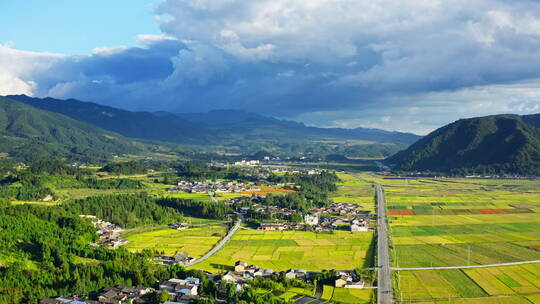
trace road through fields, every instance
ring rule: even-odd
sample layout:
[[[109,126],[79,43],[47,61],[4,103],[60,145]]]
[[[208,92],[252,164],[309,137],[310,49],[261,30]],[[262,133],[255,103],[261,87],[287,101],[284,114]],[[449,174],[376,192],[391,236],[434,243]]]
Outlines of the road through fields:
[[[241,219],[238,219],[233,227],[232,227],[228,233],[221,241],[202,257],[184,265],[186,267],[195,265],[208,259],[209,258],[222,248],[232,237],[237,231],[239,229],[242,222]]]
[[[389,304],[393,303],[393,292],[391,272],[389,250],[389,245],[388,230],[386,212],[386,202],[383,189],[381,185],[374,183],[374,186],[376,190],[377,216],[377,267],[378,272],[377,281],[377,304]],[[354,173],[349,173],[353,176],[363,181],[367,181]]]
[[[377,218],[378,222],[377,231],[377,262],[378,276],[377,280],[378,284],[377,289],[377,302],[380,304],[388,304],[393,303],[393,294],[391,274],[389,251],[388,229],[387,224],[384,192],[382,186],[375,183],[374,185],[376,190],[377,204]]]

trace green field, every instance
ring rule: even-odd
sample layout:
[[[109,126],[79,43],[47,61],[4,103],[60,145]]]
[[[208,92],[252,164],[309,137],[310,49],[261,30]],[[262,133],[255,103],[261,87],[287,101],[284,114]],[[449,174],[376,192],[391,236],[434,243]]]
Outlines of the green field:
[[[382,184],[385,189],[390,225],[393,265],[401,267],[414,267],[480,265],[532,260],[540,259],[540,235],[540,224],[538,211],[540,211],[540,181],[536,180],[447,179],[429,179],[383,178],[376,176],[365,177]],[[403,301],[412,300],[441,301],[445,299],[472,298],[480,297],[479,303],[489,303],[493,300],[489,296],[504,296],[505,302],[508,296],[512,296],[512,301],[529,303],[525,297],[540,293],[540,271],[536,271],[531,277],[527,269],[537,266],[517,266],[513,273],[506,273],[507,267],[498,267],[469,270],[442,270],[400,271],[396,286],[401,291],[399,295]],[[527,279],[513,277],[512,275],[524,275]]]
[[[165,255],[174,255],[175,253],[185,251],[191,256],[197,258],[203,255],[211,249],[226,233],[227,229],[226,225],[211,223],[202,223],[199,227],[182,230],[177,230],[171,229],[166,226],[152,227],[146,227],[138,228],[134,230],[126,232],[124,238],[130,242],[126,245],[126,249],[138,251],[144,249],[154,249],[159,251],[163,251]]]
[[[403,301],[414,300],[423,300],[427,301],[448,299],[469,298],[476,298],[476,303],[494,303],[495,297],[502,297],[502,299],[511,299],[528,303],[526,298],[538,298],[540,294],[540,278],[538,274],[540,270],[540,264],[521,265],[458,270],[432,270],[410,271],[400,271],[400,296]],[[539,303],[532,300],[530,303]]]
[[[352,304],[363,303],[369,303],[372,297],[373,289],[361,289],[339,288],[335,288],[333,292],[333,296],[331,300],[332,301],[340,303],[348,303]]]
[[[239,230],[226,246],[208,260],[192,267],[213,271],[219,271],[232,267],[236,261],[240,260],[276,271],[286,270],[292,268],[298,268],[310,271],[319,271],[325,269],[348,270],[360,267],[367,267],[370,259],[368,252],[374,235],[370,232],[357,232],[335,231],[331,233],[322,233],[295,231],[279,231]]]
[[[372,184],[358,179],[348,174],[338,173],[338,177],[340,178],[341,182],[337,183],[338,191],[334,193],[330,198],[333,202],[338,202],[355,203],[360,205],[364,208],[370,210],[374,210],[374,190]]]

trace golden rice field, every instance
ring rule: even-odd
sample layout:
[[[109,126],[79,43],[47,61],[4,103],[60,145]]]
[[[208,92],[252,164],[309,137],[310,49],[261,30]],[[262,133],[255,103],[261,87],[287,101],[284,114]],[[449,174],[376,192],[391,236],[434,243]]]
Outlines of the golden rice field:
[[[374,190],[372,184],[368,182],[362,181],[348,174],[338,173],[338,177],[340,178],[341,182],[337,183],[338,191],[333,194],[330,198],[332,201],[336,202],[353,203],[361,205],[364,209],[369,210],[374,210]]]
[[[369,250],[374,234],[370,232],[360,232],[334,231],[334,233],[321,233],[297,231],[281,231],[239,230],[227,245],[209,259],[192,267],[217,272],[232,268],[235,262],[239,260],[265,268],[269,268],[278,271],[286,270],[292,268],[298,268],[310,271],[319,271],[325,269],[345,270],[360,267],[366,267],[370,262],[371,255]]]
[[[484,268],[456,270],[434,270],[400,271],[400,287],[398,297],[405,302],[409,300],[423,300],[427,303],[436,299],[450,299],[451,303],[502,303],[497,301],[502,299],[503,303],[537,303],[540,298],[540,279],[538,275],[540,268],[539,264],[522,265]]]
[[[125,239],[130,242],[125,246],[129,250],[140,251],[144,249],[150,249],[162,251],[167,255],[171,256],[178,252],[186,251],[191,256],[197,258],[203,255],[211,249],[226,233],[227,229],[227,225],[211,224],[202,226],[195,228],[191,228],[183,230],[176,230],[166,227],[158,227],[157,230],[151,229],[146,229],[149,231],[136,231],[127,233]]]
[[[393,266],[414,267],[480,265],[533,260],[540,260],[540,180],[441,179],[420,178],[416,179],[384,178],[377,176],[366,177],[381,184],[385,187],[390,226]],[[424,301],[428,303],[537,303],[540,292],[540,264],[529,264],[524,266],[497,267],[463,270],[440,270],[400,271],[395,281],[398,298],[404,301]]]

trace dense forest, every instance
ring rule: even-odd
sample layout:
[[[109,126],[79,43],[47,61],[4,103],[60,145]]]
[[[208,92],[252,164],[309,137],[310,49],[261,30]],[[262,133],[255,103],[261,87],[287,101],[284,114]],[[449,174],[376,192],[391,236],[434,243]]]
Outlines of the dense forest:
[[[270,205],[274,204],[283,207],[300,210],[306,210],[309,208],[317,206],[317,207],[329,205],[329,194],[337,190],[336,184],[339,180],[338,176],[335,173],[327,171],[323,171],[319,174],[309,174],[305,173],[297,174],[286,174],[281,176],[275,175],[270,176],[269,180],[273,182],[296,184],[297,186],[293,187],[299,191],[297,195],[288,195],[285,197],[278,197],[268,196],[265,204]]]
[[[76,294],[98,290],[105,286],[120,284],[153,286],[156,281],[175,276],[175,269],[151,263],[145,254],[132,254],[123,249],[112,250],[87,246],[89,242],[94,241],[96,237],[95,230],[88,220],[80,218],[73,207],[49,207],[29,205],[0,206],[0,303],[37,303],[40,298],[64,294]]]
[[[460,175],[481,174],[511,174],[540,176],[540,128],[525,122],[518,115],[497,115],[491,116],[458,120],[431,133],[404,151],[398,153],[385,161],[390,165],[394,165],[395,171],[403,171],[442,172],[446,174]]]
[[[176,173],[180,178],[190,180],[222,179],[227,179],[241,181],[256,181],[252,176],[248,175],[244,169],[236,167],[220,167],[208,165],[204,163],[198,162],[185,162],[187,163],[177,164],[175,167]]]

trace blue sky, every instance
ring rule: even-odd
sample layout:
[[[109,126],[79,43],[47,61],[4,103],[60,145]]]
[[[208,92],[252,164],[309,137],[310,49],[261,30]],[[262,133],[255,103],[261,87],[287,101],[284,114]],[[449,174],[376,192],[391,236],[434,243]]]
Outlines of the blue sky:
[[[74,98],[132,110],[184,112],[195,112],[216,109],[241,109],[326,127],[367,127],[414,132],[424,134],[460,118],[505,113],[527,114],[540,112],[540,2],[532,0],[458,0],[452,1],[396,0],[155,0],[64,1],[50,0],[0,0],[0,95],[25,94],[39,97]]]
[[[0,21],[0,44],[12,43],[15,48],[31,51],[60,53],[75,55],[88,54],[93,49],[97,47],[125,45],[132,46],[136,44],[136,35],[141,34],[160,34],[159,24],[154,17],[155,6],[157,1],[143,0],[92,0],[88,1],[78,0],[1,0],[0,5],[0,11],[3,12]]]

